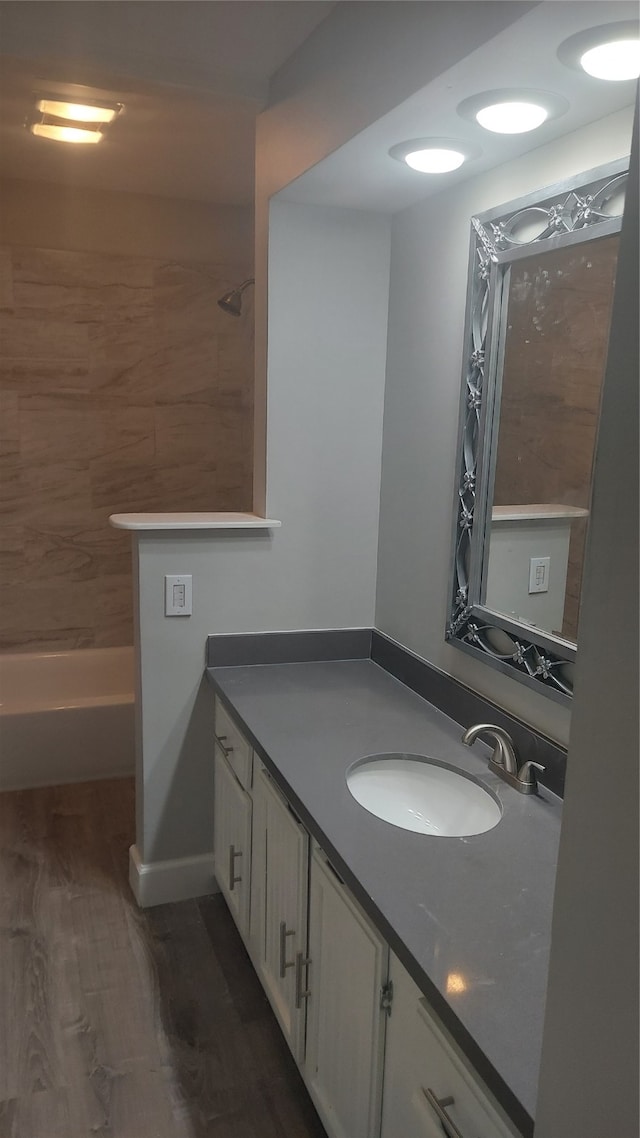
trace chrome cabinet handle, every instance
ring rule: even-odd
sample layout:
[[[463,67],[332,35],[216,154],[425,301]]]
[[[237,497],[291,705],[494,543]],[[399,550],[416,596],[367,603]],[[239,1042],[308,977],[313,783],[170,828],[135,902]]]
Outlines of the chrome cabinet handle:
[[[225,743],[227,739],[226,735],[219,736],[215,733],[215,739],[223,753],[227,759],[234,749],[231,745],[225,747]]]
[[[441,1099],[438,1099],[434,1092],[429,1088],[422,1090],[427,1100],[445,1129],[448,1138],[464,1138],[461,1132],[451,1119],[447,1112],[446,1108],[454,1104],[455,1100],[452,1096],[448,1096]]]
[[[295,929],[288,930],[285,921],[281,921],[279,933],[279,972],[280,978],[284,978],[286,973],[286,969],[295,967],[296,961],[286,961],[286,938],[295,935]]]
[[[236,884],[242,881],[242,875],[236,876],[235,873],[235,859],[242,856],[242,851],[236,851],[235,846],[230,843],[229,850],[229,864],[228,883],[229,891],[233,891]]]
[[[297,952],[295,962],[295,1009],[300,1009],[303,1000],[310,996],[310,989],[303,990],[302,983],[302,972],[304,967],[308,966],[311,962],[310,958],[305,958],[303,952]]]

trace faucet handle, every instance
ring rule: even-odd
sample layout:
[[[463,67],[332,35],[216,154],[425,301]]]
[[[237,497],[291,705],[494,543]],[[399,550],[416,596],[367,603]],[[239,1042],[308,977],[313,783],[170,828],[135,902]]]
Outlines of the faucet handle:
[[[517,776],[517,780],[525,786],[530,787],[533,792],[537,789],[537,779],[535,771],[543,772],[546,768],[540,764],[532,760],[527,760],[522,765],[518,771]]]

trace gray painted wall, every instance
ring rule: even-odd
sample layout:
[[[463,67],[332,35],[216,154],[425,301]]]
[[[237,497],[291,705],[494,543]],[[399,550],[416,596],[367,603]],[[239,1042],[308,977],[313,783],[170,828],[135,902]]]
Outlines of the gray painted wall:
[[[470,222],[471,215],[629,152],[632,117],[628,110],[609,117],[396,215],[393,219],[387,373],[385,396],[376,624],[381,631],[565,745],[569,728],[569,711],[445,643],[444,632],[450,586],[451,533]]]
[[[547,1006],[535,1138],[636,1138],[639,1132],[638,975],[638,875],[639,827],[638,701],[639,683],[638,638],[638,152],[637,133],[623,229],[595,467],[594,495],[583,592],[580,634],[582,647],[577,661],[565,805],[556,886]]]
[[[269,275],[269,516],[282,520],[282,528],[269,533],[141,534],[138,543],[141,739],[138,775],[141,792],[137,844],[144,863],[207,852],[212,847],[211,694],[202,687],[205,639],[211,633],[288,629],[372,626],[375,608],[376,561],[389,268],[390,220],[382,216],[274,202],[271,207]],[[163,617],[163,575],[169,573],[193,575],[193,617]]]
[[[263,514],[266,500],[266,427],[267,297],[266,292],[269,203],[272,196],[366,127],[536,6],[528,0],[492,0],[479,4],[471,0],[456,2],[398,3],[393,0],[378,0],[374,3],[354,3],[343,0],[271,79],[269,104],[256,123],[255,300],[255,356],[254,509]]]

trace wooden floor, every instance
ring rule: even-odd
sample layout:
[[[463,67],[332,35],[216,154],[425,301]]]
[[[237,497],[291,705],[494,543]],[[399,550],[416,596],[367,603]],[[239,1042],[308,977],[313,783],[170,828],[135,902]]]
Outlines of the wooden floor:
[[[139,912],[127,887],[128,847],[134,839],[133,781],[112,781],[0,794],[0,1138],[210,1138],[326,1138],[220,895]]]

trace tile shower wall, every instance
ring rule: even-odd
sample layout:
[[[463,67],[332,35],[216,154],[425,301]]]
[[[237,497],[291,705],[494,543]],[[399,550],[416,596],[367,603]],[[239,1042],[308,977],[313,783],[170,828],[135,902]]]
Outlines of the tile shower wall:
[[[245,275],[247,266],[17,246],[0,248],[0,648],[7,650],[53,650],[132,643],[130,535],[109,528],[108,515],[114,512],[176,510],[243,510],[251,508],[252,400],[253,353],[251,307],[237,320],[222,313],[215,299]]]

